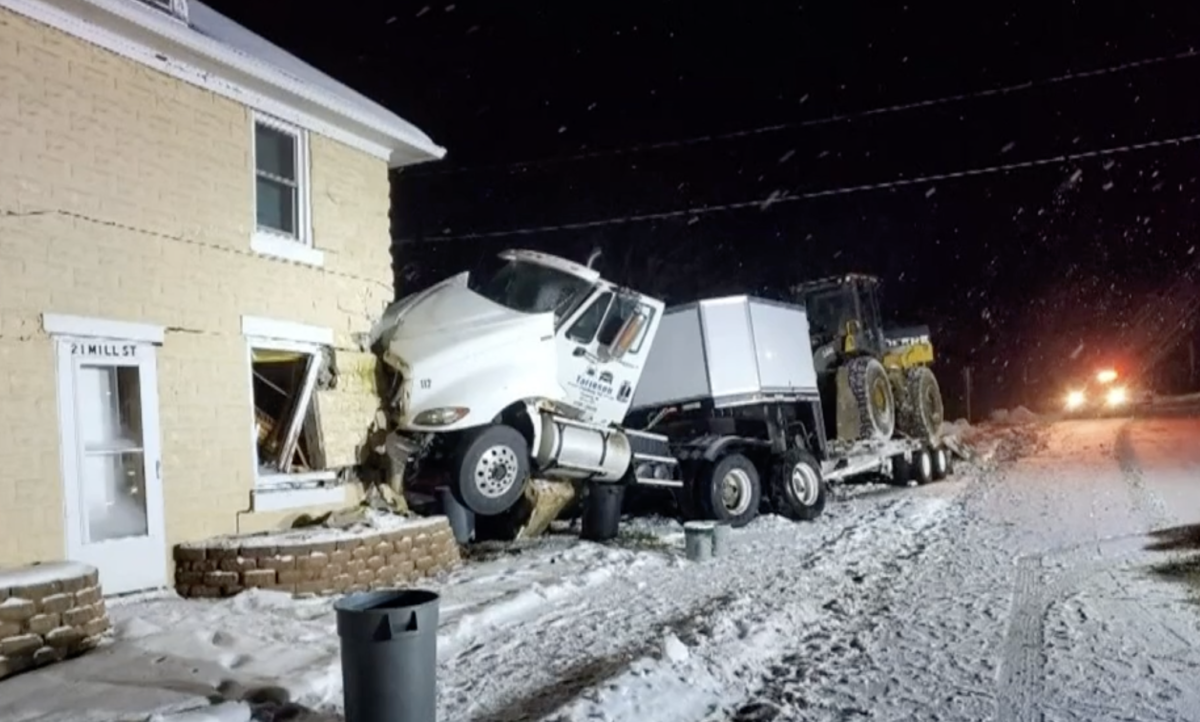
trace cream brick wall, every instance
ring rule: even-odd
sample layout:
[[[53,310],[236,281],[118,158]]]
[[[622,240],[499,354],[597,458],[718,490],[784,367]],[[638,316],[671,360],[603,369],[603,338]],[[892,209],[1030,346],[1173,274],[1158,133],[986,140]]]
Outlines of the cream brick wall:
[[[364,331],[393,294],[389,249],[389,190],[386,163],[323,137],[310,135],[313,243],[327,255],[323,270],[260,257],[249,252],[253,218],[251,112],[245,107],[0,9],[0,463],[0,565],[55,559],[64,555],[63,509],[53,345],[41,329],[42,313],[70,314],[161,325],[168,329],[158,356],[165,509],[169,544],[234,530],[253,484],[250,400],[246,348],[240,325],[242,314],[295,321],[334,329],[340,359],[355,370],[343,374],[344,385],[320,398],[334,458],[352,458],[376,406],[372,388],[353,382],[372,358],[357,353],[350,335]],[[286,515],[242,515],[241,529],[268,527]]]

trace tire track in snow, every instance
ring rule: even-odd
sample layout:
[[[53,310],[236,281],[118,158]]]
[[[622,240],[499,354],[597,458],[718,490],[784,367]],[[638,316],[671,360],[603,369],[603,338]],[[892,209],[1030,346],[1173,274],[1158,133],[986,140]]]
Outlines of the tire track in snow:
[[[802,635],[768,671],[755,692],[727,718],[733,722],[764,722],[820,712],[842,719],[870,715],[870,703],[880,690],[865,695],[844,688],[848,679],[861,677],[871,669],[880,669],[871,643],[880,636],[890,636],[892,632],[881,619],[891,610],[890,590],[916,567],[927,553],[929,533],[942,528],[947,516],[959,511],[948,503],[935,519],[925,519],[909,526],[888,530],[896,533],[885,545],[869,542],[860,549],[848,549],[827,558],[832,575],[850,575],[853,585],[833,583],[808,585],[814,589],[823,589],[827,599],[819,605],[825,614],[819,623],[801,631]],[[780,593],[795,597],[797,590],[794,584]],[[906,497],[903,504],[919,504],[915,497]]]
[[[1040,592],[1042,555],[1030,555],[1019,559],[1008,628],[1006,637],[997,698],[997,719],[1001,722],[1033,722],[1042,719],[1042,714],[1038,708],[1044,676],[1045,661],[1044,640],[1044,621],[1047,605]]]
[[[811,525],[764,519],[766,524],[777,523],[778,528],[740,530],[731,555],[699,566],[679,558],[646,574],[641,570],[588,593],[587,604],[556,604],[535,619],[500,630],[443,664],[439,718],[495,722],[501,714],[506,722],[539,719],[587,689],[593,689],[626,671],[631,663],[659,649],[664,631],[702,639],[710,634],[710,618],[727,604],[731,595],[759,597],[790,581],[840,549],[871,535],[876,522],[887,518],[903,500],[889,497],[866,509],[847,510],[850,504]],[[556,686],[569,688],[570,695],[553,692]],[[572,682],[582,676],[588,685]],[[587,660],[607,660],[590,666]],[[766,553],[746,546],[765,547]]]
[[[991,497],[1003,489],[1006,473],[1000,469],[1045,445],[1041,428],[1013,429],[989,462],[964,468],[958,480],[920,488],[912,498],[928,494],[939,495],[949,503],[937,522],[913,529],[896,544],[877,548],[883,570],[842,600],[852,613],[846,618],[830,618],[814,632],[808,632],[765,679],[763,687],[732,717],[735,722],[763,722],[768,720],[873,718],[890,719],[925,719],[935,710],[939,719],[981,720],[995,715],[996,683],[1001,654],[992,657],[985,650],[1002,650],[1012,569],[993,528],[980,512]]]
[[[1133,510],[1146,516],[1152,528],[1160,528],[1170,522],[1170,516],[1161,497],[1146,486],[1141,466],[1137,458],[1131,439],[1130,432],[1133,420],[1126,422],[1120,427],[1114,447],[1114,453],[1130,492],[1132,499]]]

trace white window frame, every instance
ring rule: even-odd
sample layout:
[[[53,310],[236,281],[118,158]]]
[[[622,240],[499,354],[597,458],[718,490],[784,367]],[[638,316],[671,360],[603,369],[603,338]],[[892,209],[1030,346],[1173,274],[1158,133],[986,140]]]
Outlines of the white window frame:
[[[309,138],[307,131],[273,117],[257,112],[252,112],[250,128],[251,136],[252,225],[251,250],[258,254],[313,266],[320,267],[324,265],[324,253],[313,246],[311,215],[311,184]],[[292,137],[295,143],[296,153],[297,194],[296,203],[296,236],[291,236],[259,226],[257,214],[257,128],[259,124]]]
[[[242,331],[246,341],[248,394],[251,407],[249,421],[251,461],[255,482],[252,494],[252,509],[257,512],[288,510],[303,507],[344,503],[346,487],[338,482],[338,474],[334,469],[301,473],[264,473],[259,465],[257,428],[254,411],[253,349],[285,350],[311,354],[319,358],[323,346],[333,346],[333,333],[331,329],[294,322],[258,317],[242,316]],[[313,365],[310,372],[311,377],[306,385],[307,393],[315,395],[315,378],[318,367]],[[308,412],[307,407],[304,413],[296,415],[301,425]],[[314,399],[310,398],[308,404],[314,403]]]

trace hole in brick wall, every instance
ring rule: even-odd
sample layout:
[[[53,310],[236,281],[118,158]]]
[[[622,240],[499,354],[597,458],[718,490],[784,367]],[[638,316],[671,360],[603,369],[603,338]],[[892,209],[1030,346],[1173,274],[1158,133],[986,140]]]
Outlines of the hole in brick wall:
[[[254,348],[252,354],[254,409],[258,444],[257,449],[260,468],[271,473],[301,473],[323,469],[325,464],[315,392],[321,377],[322,356],[303,352],[276,349]]]

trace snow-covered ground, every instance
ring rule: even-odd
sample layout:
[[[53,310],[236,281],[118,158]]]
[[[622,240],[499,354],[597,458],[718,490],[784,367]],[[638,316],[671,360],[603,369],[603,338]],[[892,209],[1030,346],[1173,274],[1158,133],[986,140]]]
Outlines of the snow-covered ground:
[[[1200,543],[1200,533],[1188,529],[1149,538],[1145,532],[1200,522],[1200,420],[1178,418],[1011,424],[967,433],[980,448],[999,452],[987,468],[964,468],[951,480],[919,488],[845,487],[817,523],[796,524],[769,516],[734,534],[730,554],[700,565],[683,560],[681,527],[667,520],[630,521],[620,544],[605,547],[558,535],[498,551],[431,585],[442,593],[439,639],[439,719],[449,722],[637,720],[704,722],[786,719],[1021,720],[1181,719],[1200,711],[1200,693],[1192,682],[1200,659],[1200,609],[1189,603],[1187,549],[1147,549]],[[295,601],[267,593],[246,593],[232,600],[205,603],[166,596],[118,601],[111,606],[116,641],[84,658],[0,682],[0,718],[7,721],[178,720],[248,720],[252,707],[233,701],[206,707],[214,700],[250,695],[255,702],[290,697],[317,719],[339,719],[341,684],[335,623],[327,600]],[[278,706],[255,705],[261,719]]]

